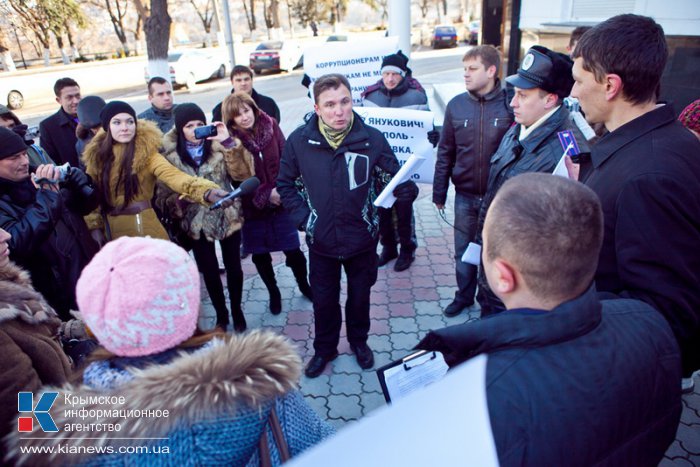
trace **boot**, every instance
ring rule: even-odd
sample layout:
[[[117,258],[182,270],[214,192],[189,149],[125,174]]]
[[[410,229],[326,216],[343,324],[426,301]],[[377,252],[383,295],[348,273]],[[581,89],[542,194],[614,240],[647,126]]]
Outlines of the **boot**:
[[[241,333],[247,330],[247,324],[241,308],[232,308],[233,327],[236,333]]]
[[[276,315],[282,312],[281,299],[281,294],[277,285],[274,272],[272,265],[272,257],[268,254],[253,254],[252,260],[260,276],[267,288],[270,296],[269,307],[272,314]]]
[[[392,246],[383,246],[381,253],[378,260],[378,267],[382,267],[388,263],[393,259],[398,257],[397,248],[396,245]]]
[[[299,289],[302,294],[308,299],[312,301],[312,293],[311,288],[308,282],[308,277],[306,259],[303,253],[300,249],[289,251],[290,252],[285,251],[286,259],[286,265],[291,268]]]

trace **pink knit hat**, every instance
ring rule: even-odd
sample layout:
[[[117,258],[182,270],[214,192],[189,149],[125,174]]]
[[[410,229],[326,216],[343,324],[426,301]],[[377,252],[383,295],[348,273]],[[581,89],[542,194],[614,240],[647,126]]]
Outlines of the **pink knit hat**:
[[[200,283],[198,270],[194,262],[183,249],[169,241],[144,237],[122,237],[106,244],[83,270],[77,284],[76,293],[78,305],[86,324],[101,344],[109,351],[119,356],[143,356],[158,353],[176,346],[192,336],[196,327],[200,302]]]

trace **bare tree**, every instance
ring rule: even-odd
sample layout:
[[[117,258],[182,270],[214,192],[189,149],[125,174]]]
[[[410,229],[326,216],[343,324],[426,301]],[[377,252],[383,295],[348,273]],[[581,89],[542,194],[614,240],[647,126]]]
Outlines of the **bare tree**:
[[[195,10],[202,23],[206,36],[207,46],[211,47],[213,42],[211,34],[212,25],[215,15],[213,0],[207,0],[201,1],[189,0],[189,2]],[[203,7],[200,5],[204,4]]]
[[[291,15],[292,15],[296,18],[300,25],[306,28],[311,21],[321,20],[321,15],[318,6],[317,0],[287,0],[288,9]]]
[[[130,0],[94,0],[92,4],[106,10],[115,33],[121,45],[124,55],[129,56],[131,52],[127,36],[127,22]]]
[[[243,5],[245,14],[249,29],[251,33],[256,29],[255,6],[255,0],[249,0],[250,10],[246,1],[247,0],[242,0]]]
[[[418,6],[420,10],[422,18],[425,19],[428,13],[430,7],[431,1],[432,0],[418,0]]]
[[[146,40],[148,59],[148,72],[151,77],[159,76],[169,80],[169,69],[167,61],[169,39],[170,35],[170,27],[172,20],[168,13],[167,6],[167,0],[151,0],[150,5],[150,12],[146,9],[141,0],[133,0],[143,24],[143,29],[146,36]]]
[[[8,33],[8,29],[3,27],[0,31],[0,60],[2,64],[2,69],[5,71],[15,71],[16,69],[9,47],[9,43],[10,39],[7,37]]]

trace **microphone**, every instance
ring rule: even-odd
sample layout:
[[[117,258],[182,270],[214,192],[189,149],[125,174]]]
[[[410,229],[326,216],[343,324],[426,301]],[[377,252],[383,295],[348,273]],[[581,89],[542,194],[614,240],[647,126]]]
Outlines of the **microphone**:
[[[256,177],[250,177],[242,182],[240,186],[236,189],[223,198],[211,205],[209,209],[213,210],[221,208],[224,203],[234,198],[250,194],[257,189],[260,184],[260,180]]]

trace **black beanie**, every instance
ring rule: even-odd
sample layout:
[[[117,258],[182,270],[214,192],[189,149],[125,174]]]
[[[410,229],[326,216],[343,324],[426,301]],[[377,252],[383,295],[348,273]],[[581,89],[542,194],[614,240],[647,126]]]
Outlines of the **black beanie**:
[[[134,110],[130,105],[125,102],[121,101],[111,101],[104,107],[100,113],[100,119],[102,124],[102,128],[107,132],[109,128],[109,123],[114,116],[121,113],[125,113],[130,114],[136,121],[136,114]]]
[[[0,160],[7,158],[27,149],[27,145],[19,134],[13,131],[3,127],[0,127]]]
[[[102,97],[92,95],[83,97],[78,104],[77,113],[80,124],[87,129],[91,129],[99,127],[101,124],[100,113],[106,104]]]
[[[197,104],[191,103],[185,103],[183,104],[179,104],[175,107],[174,112],[175,126],[178,133],[182,133],[182,129],[189,121],[199,120],[206,124],[207,123],[205,114]]]
[[[381,72],[388,71],[393,71],[402,75],[403,77],[411,72],[407,66],[408,62],[408,58],[400,50],[395,54],[385,56],[382,62],[381,67]]]

